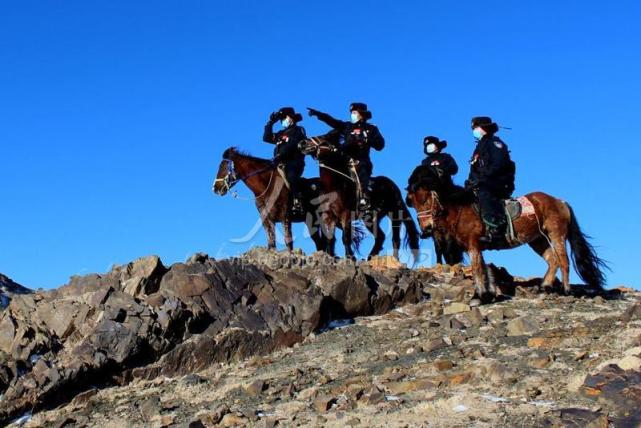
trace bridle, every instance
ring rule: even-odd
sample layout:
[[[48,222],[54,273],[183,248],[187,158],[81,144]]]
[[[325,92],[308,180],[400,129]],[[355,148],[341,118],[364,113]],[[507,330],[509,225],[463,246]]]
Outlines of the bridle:
[[[226,164],[226,174],[221,178],[216,178],[212,186],[212,191],[216,193],[215,187],[216,183],[222,182],[223,190],[225,194],[240,180],[237,175],[234,169],[233,165],[233,161],[228,159],[223,160]]]
[[[221,182],[223,183],[223,189],[225,193],[232,189],[239,181],[243,181],[260,174],[266,171],[271,170],[269,181],[264,191],[254,199],[259,199],[265,196],[271,186],[274,174],[276,170],[273,165],[260,169],[242,177],[238,175],[234,168],[233,160],[229,159],[222,159],[226,164],[227,173],[221,178],[216,178],[212,186],[212,191],[216,193],[215,188],[216,183]],[[232,196],[237,197],[237,194]]]
[[[428,209],[421,211],[417,211],[417,218],[422,219],[420,218],[427,219],[432,223],[435,218],[442,217],[446,211],[441,203],[437,191],[430,191],[431,197],[431,203]]]
[[[306,141],[305,153],[309,154],[313,152],[317,154],[314,156],[318,162],[320,168],[323,168],[333,172],[346,178],[353,182],[357,182],[354,178],[338,170],[327,165],[320,161],[318,155],[321,150],[328,150],[332,152],[338,152],[339,148],[328,144],[324,146],[322,140],[318,137],[309,137]],[[314,147],[314,149],[309,149],[309,147]]]

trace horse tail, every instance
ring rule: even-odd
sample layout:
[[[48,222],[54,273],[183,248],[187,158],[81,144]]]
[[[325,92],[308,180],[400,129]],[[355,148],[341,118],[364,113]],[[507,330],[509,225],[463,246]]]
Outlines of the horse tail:
[[[355,253],[360,254],[360,245],[364,239],[366,235],[364,230],[362,226],[358,223],[352,222],[351,230],[352,232],[351,236],[352,240],[351,244],[352,248]]]
[[[570,205],[566,203],[570,213],[570,219],[568,236],[568,240],[570,245],[573,265],[580,278],[588,285],[602,289],[605,283],[605,278],[603,270],[609,268],[606,262],[598,257],[594,247],[587,241],[591,238],[582,232],[576,218],[573,210]]]

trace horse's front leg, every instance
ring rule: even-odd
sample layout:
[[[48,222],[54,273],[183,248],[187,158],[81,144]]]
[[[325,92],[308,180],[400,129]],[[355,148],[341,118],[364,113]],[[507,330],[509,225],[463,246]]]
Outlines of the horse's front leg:
[[[487,287],[486,267],[482,253],[482,251],[476,246],[470,246],[468,253],[471,260],[471,265],[476,294],[480,300],[484,303],[488,302],[492,297]]]
[[[348,215],[346,220],[344,217],[341,222],[342,228],[342,240],[345,250],[345,257],[349,259],[354,259],[354,253],[352,249],[352,225],[351,220]]]
[[[283,222],[284,234],[286,247],[287,247],[289,251],[293,251],[293,242],[292,227],[292,223],[290,219],[286,218]]]
[[[263,218],[262,223],[265,230],[267,234],[268,240],[268,249],[275,249],[276,247],[276,243],[275,224],[274,222],[267,218]]]
[[[335,244],[336,240],[335,235],[336,223],[334,219],[329,215],[323,212],[322,219],[322,227],[321,231],[324,235],[326,246],[326,250],[327,254],[333,257],[335,256]]]

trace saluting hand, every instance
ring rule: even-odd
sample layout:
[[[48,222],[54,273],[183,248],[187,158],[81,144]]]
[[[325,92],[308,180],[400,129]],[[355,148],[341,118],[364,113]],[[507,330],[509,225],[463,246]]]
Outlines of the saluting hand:
[[[269,120],[272,124],[275,123],[279,120],[279,112],[272,112],[270,115]]]

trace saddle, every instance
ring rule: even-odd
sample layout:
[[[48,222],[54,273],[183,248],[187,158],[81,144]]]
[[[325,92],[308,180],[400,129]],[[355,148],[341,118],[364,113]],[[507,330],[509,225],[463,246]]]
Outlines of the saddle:
[[[506,217],[508,221],[507,224],[505,239],[512,246],[517,246],[522,244],[518,237],[514,228],[514,221],[523,216],[529,216],[536,215],[532,202],[525,196],[519,196],[521,197],[503,200]],[[480,213],[478,202],[473,205],[476,212]]]

